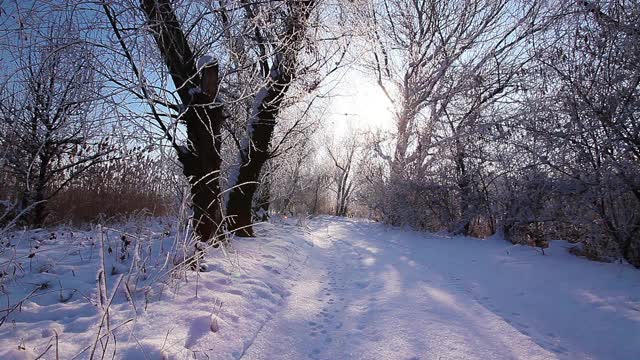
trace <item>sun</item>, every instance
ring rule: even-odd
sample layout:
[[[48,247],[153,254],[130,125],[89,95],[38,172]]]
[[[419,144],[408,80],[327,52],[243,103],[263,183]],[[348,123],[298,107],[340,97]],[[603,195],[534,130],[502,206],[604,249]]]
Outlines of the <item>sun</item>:
[[[349,128],[362,130],[379,131],[392,131],[394,126],[392,104],[379,86],[369,78],[365,77],[354,71],[353,73],[347,74],[341,83],[334,91],[335,95],[332,100],[331,109],[328,120],[331,124],[336,134],[341,134],[346,132]]]

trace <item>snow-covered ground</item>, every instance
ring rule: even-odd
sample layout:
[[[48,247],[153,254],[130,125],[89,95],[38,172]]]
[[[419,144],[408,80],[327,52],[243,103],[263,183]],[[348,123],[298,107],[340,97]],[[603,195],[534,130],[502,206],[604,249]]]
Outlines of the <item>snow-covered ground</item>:
[[[117,229],[135,235],[123,252],[123,236],[115,230],[96,229],[87,232],[37,231],[16,234],[1,255],[1,270],[13,263],[17,275],[3,275],[0,318],[7,316],[0,329],[0,359],[34,358],[55,359],[57,350],[61,359],[85,359],[106,349],[108,358],[131,359],[474,359],[640,359],[640,271],[624,264],[595,263],[566,253],[567,242],[555,241],[545,256],[533,248],[512,245],[500,239],[481,240],[400,230],[370,222],[321,216],[300,227],[293,222],[262,225],[256,239],[236,239],[226,253],[216,249],[209,252],[206,272],[171,271],[176,234],[168,223],[155,222],[150,226],[126,225]],[[114,293],[106,324],[95,281],[103,258],[105,263],[107,302]],[[101,336],[97,336],[102,321]]]

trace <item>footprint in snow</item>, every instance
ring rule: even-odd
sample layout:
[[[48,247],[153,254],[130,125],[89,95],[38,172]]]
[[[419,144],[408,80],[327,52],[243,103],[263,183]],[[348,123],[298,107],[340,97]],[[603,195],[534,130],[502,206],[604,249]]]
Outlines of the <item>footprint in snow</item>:
[[[255,289],[254,291],[257,296],[264,299],[269,300],[273,302],[277,302],[275,301],[277,300],[273,294],[269,293],[266,291],[259,289]]]
[[[271,272],[275,274],[281,274],[279,273],[281,272],[276,269],[268,265],[263,265],[263,268],[266,270]]]
[[[214,281],[216,284],[223,285],[229,285],[233,282],[229,279],[225,278],[219,278],[221,279],[217,279]]]
[[[244,292],[240,290],[236,289],[231,289],[225,292],[235,295],[242,296],[244,295]]]

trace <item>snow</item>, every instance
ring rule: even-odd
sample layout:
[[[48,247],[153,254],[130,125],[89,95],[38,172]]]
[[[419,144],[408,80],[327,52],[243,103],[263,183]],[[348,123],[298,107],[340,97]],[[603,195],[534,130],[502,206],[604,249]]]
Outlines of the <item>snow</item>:
[[[374,359],[631,359],[640,354],[640,273],[627,265],[594,263],[567,254],[564,242],[554,242],[545,257],[533,248],[512,245],[500,239],[485,240],[429,235],[398,230],[371,223],[324,218],[311,223],[315,246],[310,263],[278,318],[267,325],[243,359],[268,358],[268,354],[281,354],[280,359],[334,359],[341,358]]]
[[[166,265],[179,237],[169,220],[156,220],[143,224],[125,224],[117,229],[140,235],[129,247],[134,254],[120,262],[122,238],[107,230],[104,238],[107,275],[107,299],[122,273],[130,291],[120,286],[110,309],[111,330],[118,336],[116,359],[205,359],[635,359],[640,353],[640,272],[627,264],[597,263],[567,253],[568,242],[554,241],[544,256],[534,248],[513,245],[499,238],[482,240],[402,230],[367,221],[329,217],[319,217],[306,222],[274,219],[275,223],[260,225],[256,239],[235,239],[226,254],[217,248],[208,251],[206,272],[166,272]],[[85,231],[56,229],[52,234],[43,230],[14,233],[12,251],[1,253],[3,269],[13,257],[20,259],[24,273],[3,283],[2,304],[14,304],[39,285],[47,283],[12,313],[0,329],[0,359],[31,359],[45,351],[58,333],[60,358],[71,358],[94,342],[102,313],[97,304],[96,277],[99,267],[99,229]],[[54,359],[55,345],[43,358]],[[35,249],[36,255],[29,260],[26,256]],[[88,358],[87,352],[77,358]]]
[[[207,54],[201,57],[197,60],[197,67],[198,71],[209,65],[213,65],[217,64],[217,59],[212,55]]]
[[[282,52],[277,52],[275,55],[271,68],[269,72],[269,75],[271,79],[276,79],[280,77],[282,73],[281,70],[282,65],[283,61],[283,56]]]
[[[122,271],[131,269],[118,289],[109,311],[111,328],[117,336],[117,359],[138,359],[141,353],[152,359],[181,359],[193,356],[201,358],[208,352],[215,351],[219,359],[231,359],[243,352],[247,342],[254,337],[261,325],[271,318],[288,294],[286,289],[302,262],[300,247],[305,245],[302,229],[292,229],[286,238],[282,230],[253,242],[240,242],[225,255],[221,250],[210,250],[206,263],[206,272],[178,271],[172,273],[168,271],[181,256],[172,256],[176,251],[176,238],[183,236],[174,230],[169,219],[143,224],[125,224],[117,229],[138,236],[140,240],[132,240],[126,260],[121,262],[122,242],[119,232],[105,231],[105,266],[107,277],[107,298],[113,293],[116,282]],[[20,232],[13,235],[9,252],[3,252],[0,262],[3,271],[14,258],[19,260],[16,278],[3,284],[0,302],[12,306],[27,297],[0,328],[0,359],[14,359],[18,345],[27,348],[21,354],[31,359],[27,352],[41,355],[54,340],[55,332],[59,334],[59,352],[62,358],[88,358],[102,317],[96,283],[96,275],[100,266],[100,233],[98,228],[86,231],[63,229]],[[32,296],[27,296],[40,284],[48,284]],[[53,348],[42,358],[55,359]],[[29,259],[28,255],[37,244],[36,255]],[[267,227],[261,230],[267,236],[272,230]],[[107,353],[113,351],[111,340]],[[0,317],[6,314],[3,307]]]
[[[247,138],[251,138],[254,129],[254,125],[258,120],[259,113],[260,113],[265,105],[264,103],[266,98],[269,93],[269,88],[265,85],[258,91],[252,103],[250,120],[248,120],[247,127]]]

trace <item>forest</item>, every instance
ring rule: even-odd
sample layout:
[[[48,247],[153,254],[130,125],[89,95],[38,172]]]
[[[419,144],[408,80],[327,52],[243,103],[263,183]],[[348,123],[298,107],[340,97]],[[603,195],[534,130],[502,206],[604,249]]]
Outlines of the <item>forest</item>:
[[[321,265],[325,248],[343,271],[362,262],[371,267],[396,264],[369,248],[378,246],[397,258],[408,257],[380,232],[405,231],[415,250],[437,268],[440,255],[453,263],[441,267],[448,274],[461,257],[485,258],[492,271],[512,271],[492,262],[495,250],[533,261],[531,270],[513,270],[553,281],[558,274],[544,268],[544,262],[561,273],[610,284],[609,272],[625,271],[617,286],[598,298],[617,299],[626,335],[632,343],[640,331],[640,57],[640,2],[627,0],[0,0],[0,303],[0,345],[13,349],[0,357],[9,359],[58,358],[271,358],[243,342],[239,351],[196,348],[208,335],[180,334],[180,351],[118,336],[158,301],[184,307],[189,301],[176,298],[180,287],[206,303],[205,330],[220,334],[234,307],[252,309],[268,296],[248,297],[241,305],[217,296],[220,277],[206,278],[213,270],[235,280],[256,275],[282,303],[297,293],[271,277],[305,278],[303,251]],[[417,353],[401,352],[408,358],[632,358],[639,345],[626,347],[624,352],[591,353],[584,345],[546,346],[541,334],[528,335],[547,353],[458,352],[430,353],[431,345],[415,345]],[[59,344],[66,330],[43,330],[33,306],[66,306],[90,302],[95,324],[85,330],[93,335]],[[309,358],[399,358],[367,347],[345,356],[348,346],[333,337],[332,348],[314,347]],[[416,245],[422,236],[451,238],[451,245]],[[379,278],[372,275],[369,283],[353,278],[352,289],[370,290]],[[43,332],[40,342],[28,341],[11,330]],[[152,320],[140,320],[141,334],[153,335]],[[526,291],[547,291],[533,279]],[[275,323],[272,335],[286,333],[284,323]],[[238,338],[268,339],[239,330]],[[488,297],[512,303],[497,290]],[[264,325],[274,311],[253,320]],[[596,324],[614,327],[604,315]],[[282,260],[281,268],[261,262]],[[72,315],[90,311],[78,305]],[[365,249],[376,264],[366,264]],[[163,299],[164,287],[175,297]],[[455,276],[468,280],[471,272]]]

